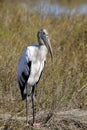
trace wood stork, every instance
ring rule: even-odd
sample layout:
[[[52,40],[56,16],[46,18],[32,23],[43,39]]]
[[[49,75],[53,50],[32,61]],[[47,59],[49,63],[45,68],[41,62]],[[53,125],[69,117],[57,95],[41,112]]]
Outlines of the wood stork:
[[[44,64],[46,60],[46,56],[49,51],[51,55],[52,60],[53,58],[53,53],[52,48],[50,42],[50,41],[47,30],[45,29],[40,29],[37,34],[38,42],[39,42],[38,44],[34,44],[30,46],[27,47],[22,54],[20,58],[18,63],[17,74],[18,81],[21,94],[22,98],[22,100],[26,99],[26,121],[28,125],[28,96],[31,96],[32,101],[33,115],[33,126],[35,122],[34,102],[34,98],[35,100],[34,95],[35,87],[40,79],[42,72],[44,68]],[[26,94],[25,92],[26,89]]]

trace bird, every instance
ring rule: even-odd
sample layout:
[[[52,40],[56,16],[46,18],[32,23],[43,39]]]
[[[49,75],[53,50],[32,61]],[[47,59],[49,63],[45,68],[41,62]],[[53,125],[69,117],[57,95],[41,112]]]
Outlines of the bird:
[[[31,97],[32,103],[33,119],[33,123],[32,123],[34,127],[35,121],[35,111],[34,107],[35,99],[35,89],[37,85],[38,84],[40,79],[45,65],[47,54],[49,52],[51,56],[51,59],[53,59],[53,51],[51,46],[50,39],[48,33],[46,29],[39,29],[39,31],[37,33],[37,37],[38,43],[36,44],[31,44],[31,45],[26,47],[20,57],[19,62],[18,60],[17,73],[17,78],[19,86],[19,89],[21,94],[22,100],[26,100],[26,122],[28,125],[28,99],[30,95]]]

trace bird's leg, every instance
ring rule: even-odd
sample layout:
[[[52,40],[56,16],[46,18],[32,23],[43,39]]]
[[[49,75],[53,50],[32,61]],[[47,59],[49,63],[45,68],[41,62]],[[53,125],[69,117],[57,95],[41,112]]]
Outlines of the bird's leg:
[[[33,86],[32,91],[32,96],[31,94],[32,102],[33,114],[33,126],[40,126],[40,123],[35,123],[35,113],[36,109],[35,108],[35,103],[34,105],[35,101],[35,86]]]
[[[26,123],[28,126],[28,86],[26,84]]]
[[[32,91],[32,95],[31,96],[32,100],[32,104],[33,114],[33,125],[35,121],[35,112],[34,105],[34,101],[35,97],[34,96],[35,86],[33,86]]]

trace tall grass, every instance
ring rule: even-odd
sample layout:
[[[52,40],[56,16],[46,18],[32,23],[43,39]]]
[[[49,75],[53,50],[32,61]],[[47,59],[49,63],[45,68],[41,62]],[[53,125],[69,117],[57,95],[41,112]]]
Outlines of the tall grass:
[[[24,10],[21,6],[19,2],[11,4],[13,3],[2,2],[4,3],[0,3],[0,113],[7,112],[11,113],[12,114],[18,113],[22,111],[22,117],[25,113],[25,103],[21,101],[20,91],[19,91],[17,82],[16,73],[17,64],[20,56],[25,47],[33,43],[37,43],[37,39],[36,34],[39,28],[45,28],[47,29],[49,33],[54,54],[54,62],[52,63],[50,59],[50,56],[48,54],[47,61],[41,80],[36,89],[37,101],[37,111],[44,110],[52,110],[50,111],[61,109],[79,108],[83,108],[87,109],[87,53],[87,16],[73,16],[70,20],[67,16],[63,16],[60,18],[54,18],[50,16],[46,17],[42,17],[41,22],[40,24],[40,18],[39,14],[30,13],[29,11]],[[30,108],[30,113],[31,111],[31,106]]]

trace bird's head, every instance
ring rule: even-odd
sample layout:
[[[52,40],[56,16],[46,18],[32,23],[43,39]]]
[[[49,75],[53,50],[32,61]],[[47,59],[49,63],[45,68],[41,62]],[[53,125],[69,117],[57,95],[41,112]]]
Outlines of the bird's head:
[[[37,34],[38,41],[40,45],[45,45],[50,53],[52,60],[53,58],[53,53],[50,41],[47,30],[45,29],[40,29]]]

